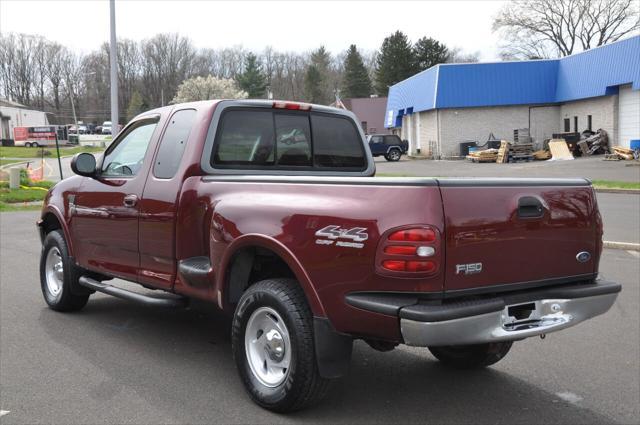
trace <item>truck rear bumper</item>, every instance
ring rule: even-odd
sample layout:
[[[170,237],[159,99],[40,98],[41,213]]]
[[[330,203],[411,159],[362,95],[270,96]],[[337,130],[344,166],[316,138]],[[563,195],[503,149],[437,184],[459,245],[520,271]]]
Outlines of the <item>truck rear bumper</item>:
[[[553,332],[567,328],[604,313],[609,310],[614,303],[621,289],[621,284],[600,280],[590,283],[584,283],[565,285],[557,287],[519,292],[479,299],[457,301],[439,304],[428,301],[420,301],[410,305],[398,306],[395,312],[399,319],[402,336],[405,344],[413,346],[442,346],[476,344],[501,341],[511,341]],[[379,298],[377,307],[384,302]]]

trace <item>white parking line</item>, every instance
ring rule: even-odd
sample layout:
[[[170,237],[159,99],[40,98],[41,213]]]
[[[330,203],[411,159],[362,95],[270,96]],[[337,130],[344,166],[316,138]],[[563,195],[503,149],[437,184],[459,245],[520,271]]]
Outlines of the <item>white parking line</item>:
[[[0,410],[0,417],[7,415],[9,412],[10,414],[10,411]]]

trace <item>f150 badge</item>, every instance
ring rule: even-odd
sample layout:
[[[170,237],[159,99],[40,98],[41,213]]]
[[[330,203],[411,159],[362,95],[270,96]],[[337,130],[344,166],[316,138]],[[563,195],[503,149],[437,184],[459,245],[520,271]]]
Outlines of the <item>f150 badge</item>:
[[[482,263],[470,263],[468,264],[457,264],[456,267],[456,275],[461,274],[467,275],[480,273],[482,270]]]
[[[315,236],[321,239],[316,239],[315,243],[319,245],[332,245],[344,247],[355,248],[360,249],[364,247],[364,241],[368,239],[368,233],[366,232],[367,228],[357,227],[348,229],[340,227],[339,225],[329,225],[315,232]],[[337,240],[339,239],[346,239],[351,241]]]

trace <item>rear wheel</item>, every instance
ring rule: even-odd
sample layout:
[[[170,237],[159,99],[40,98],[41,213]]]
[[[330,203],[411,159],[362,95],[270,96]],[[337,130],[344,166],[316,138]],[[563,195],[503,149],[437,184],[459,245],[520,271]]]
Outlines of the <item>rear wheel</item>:
[[[68,248],[62,231],[54,230],[47,235],[44,241],[40,264],[40,273],[41,287],[45,301],[51,309],[58,311],[76,311],[82,309],[87,303],[90,293],[88,289],[79,287],[78,280],[82,271],[72,262],[68,254]]]
[[[400,150],[396,149],[392,149],[385,155],[385,159],[388,161],[393,162],[399,161],[401,157],[401,153]]]
[[[506,356],[510,349],[513,343],[509,341],[474,345],[433,347],[429,347],[430,352],[440,361],[445,365],[457,369],[470,369],[487,367],[496,363]]]
[[[251,398],[262,407],[277,412],[287,412],[301,409],[320,400],[328,389],[329,380],[322,378],[319,374],[315,353],[312,315],[302,291],[297,282],[289,279],[272,279],[259,282],[251,286],[242,296],[235,311],[232,328],[232,351],[242,381]]]

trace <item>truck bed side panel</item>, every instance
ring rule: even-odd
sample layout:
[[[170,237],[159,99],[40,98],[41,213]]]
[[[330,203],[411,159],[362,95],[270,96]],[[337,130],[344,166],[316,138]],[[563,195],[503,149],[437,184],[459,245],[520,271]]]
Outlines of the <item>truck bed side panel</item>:
[[[178,241],[190,240],[189,244],[178,248],[178,259],[196,255],[210,255],[216,279],[216,290],[224,291],[226,285],[220,279],[226,249],[232,241],[243,235],[256,234],[275,239],[289,250],[303,266],[321,300],[325,312],[339,331],[360,334],[385,329],[389,339],[398,338],[397,319],[379,314],[377,325],[372,327],[372,314],[346,305],[344,295],[354,291],[384,291],[441,292],[443,288],[442,272],[430,278],[391,278],[376,274],[374,261],[380,235],[392,228],[409,224],[429,224],[443,232],[442,208],[439,189],[432,180],[429,185],[384,185],[383,179],[367,178],[358,180],[346,179],[344,183],[314,181],[270,182],[260,178],[244,181],[192,177],[185,182],[181,204],[181,219],[178,224]],[[332,224],[343,229],[364,228],[368,238],[362,242],[362,247],[330,245],[321,243],[315,233]],[[197,251],[210,240],[212,241],[207,253]]]

